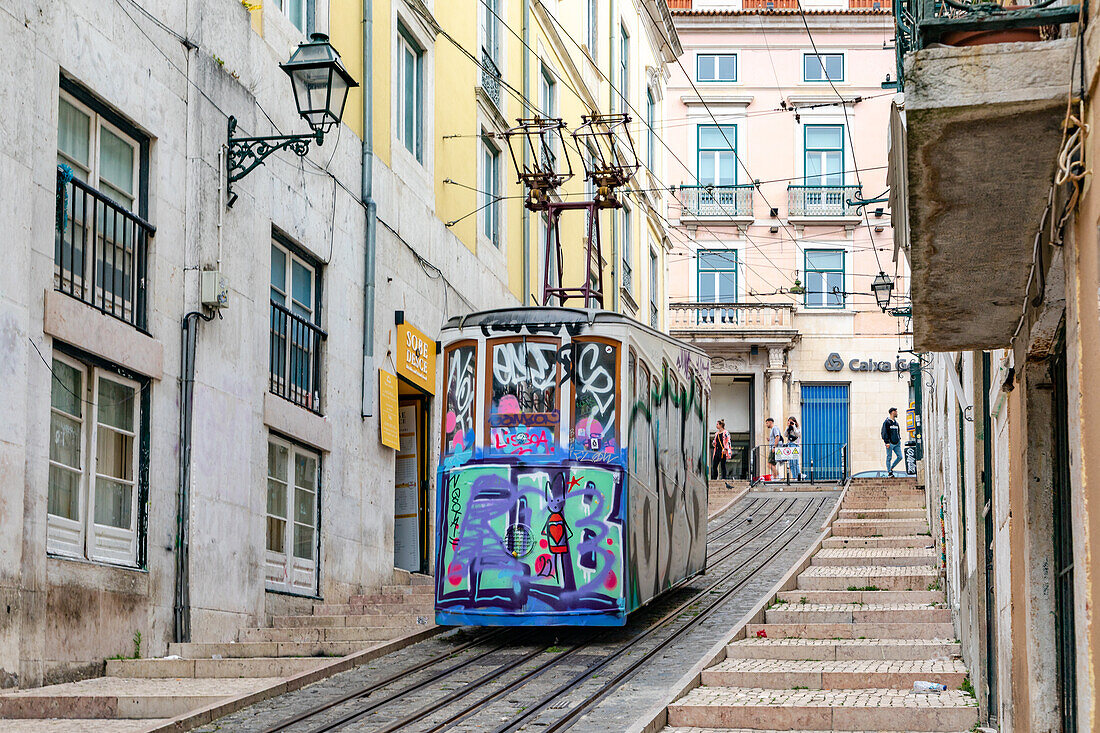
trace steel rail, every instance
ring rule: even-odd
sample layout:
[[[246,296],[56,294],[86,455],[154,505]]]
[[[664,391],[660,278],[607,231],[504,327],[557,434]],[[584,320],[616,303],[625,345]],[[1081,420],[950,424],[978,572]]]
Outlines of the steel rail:
[[[747,577],[715,599],[709,606],[691,619],[689,623],[677,630],[657,646],[645,653],[626,668],[603,685],[580,705],[573,708],[563,716],[543,729],[544,733],[552,733],[569,728],[577,719],[588,712],[634,674],[643,663],[652,658],[662,649],[693,625],[697,625],[708,616],[727,598],[773,560],[811,524],[824,505],[827,497],[820,497],[813,511],[802,526],[795,532],[760,565]],[[797,523],[813,504],[812,500],[792,525]],[[596,668],[585,672],[586,676],[606,665],[607,660]],[[501,730],[514,730],[514,725]],[[539,707],[545,707],[546,701]]]
[[[684,611],[707,595],[718,586],[728,581],[758,555],[759,550],[737,566],[729,570],[671,611],[667,613],[594,667],[588,668],[565,684],[559,687],[538,706],[498,731],[514,729],[515,722],[521,722],[531,714],[540,711],[581,680],[597,672],[616,659],[631,651],[640,643],[678,618]],[[459,711],[446,720],[429,729],[429,733],[437,733],[451,729],[458,722],[484,709],[486,705],[543,673],[572,653],[588,648],[588,644],[579,644],[566,653],[550,659],[541,667]],[[788,510],[794,507],[797,499],[792,498],[779,501],[776,507],[758,526],[725,544],[718,552],[728,550],[734,545],[739,545],[718,560],[723,561],[780,523]],[[708,606],[706,611],[693,618],[671,636],[669,640],[677,637],[685,630],[693,627],[702,620],[734,591],[748,581],[756,571],[768,563],[769,559],[746,577]],[[811,499],[793,523],[798,521],[813,503]],[[668,644],[667,640],[656,647],[655,651]],[[739,542],[742,538],[751,533],[752,537]],[[778,517],[768,522],[777,512]],[[405,723],[414,722],[415,718]]]

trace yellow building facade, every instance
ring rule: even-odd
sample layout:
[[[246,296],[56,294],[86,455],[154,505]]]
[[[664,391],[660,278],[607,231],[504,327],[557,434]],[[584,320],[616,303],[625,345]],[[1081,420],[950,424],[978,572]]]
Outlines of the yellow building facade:
[[[664,329],[665,257],[668,250],[661,112],[668,67],[682,51],[665,3],[654,0],[470,0],[431,3],[412,0],[331,0],[327,13],[331,39],[354,78],[365,78],[364,39],[370,40],[370,82],[351,92],[344,121],[360,138],[364,136],[362,93],[371,90],[371,146],[378,161],[391,169],[412,168],[423,180],[435,214],[471,252],[506,276],[510,291],[522,304],[540,303],[545,259],[545,217],[524,209],[524,196],[504,134],[520,117],[559,117],[566,123],[565,142],[574,176],[559,189],[560,200],[580,200],[590,196],[581,161],[569,132],[580,126],[582,115],[626,112],[640,166],[620,209],[600,212],[605,308],[632,315],[641,321]],[[585,214],[574,212],[563,217],[560,234],[565,259],[565,286],[583,285]],[[317,9],[318,27],[323,27],[325,13]],[[410,105],[414,139],[409,139]]]

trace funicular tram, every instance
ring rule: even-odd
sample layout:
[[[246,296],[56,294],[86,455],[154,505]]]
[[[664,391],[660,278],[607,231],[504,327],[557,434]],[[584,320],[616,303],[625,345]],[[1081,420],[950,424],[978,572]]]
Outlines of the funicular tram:
[[[506,625],[624,625],[629,613],[705,570],[707,502],[707,408],[710,391],[710,361],[702,351],[625,316],[603,310],[603,274],[598,214],[622,206],[615,191],[631,179],[638,167],[626,115],[589,115],[572,135],[577,150],[588,150],[583,167],[595,195],[588,201],[565,201],[553,191],[573,174],[559,119],[527,118],[506,134],[519,179],[527,188],[526,209],[546,213],[546,236],[542,306],[483,311],[449,319],[442,330],[445,400],[437,490],[435,607],[437,624]],[[586,214],[585,259],[579,263],[584,285],[566,288],[558,219],[570,210]],[[563,307],[576,298],[583,308]]]
[[[705,569],[707,505],[706,407],[709,394],[709,359],[704,353],[622,315],[599,310],[546,307],[487,311],[451,319],[443,329],[445,409],[437,501],[436,621],[441,624],[506,625],[623,625],[629,613]]]

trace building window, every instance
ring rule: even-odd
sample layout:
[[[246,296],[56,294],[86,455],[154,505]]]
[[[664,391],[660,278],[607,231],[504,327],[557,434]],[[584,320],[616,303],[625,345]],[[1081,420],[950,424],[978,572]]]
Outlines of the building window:
[[[538,248],[540,255],[538,266],[538,272],[541,280],[549,283],[549,287],[554,288],[559,287],[557,259],[557,252],[555,247],[549,245],[547,241],[548,218],[546,214],[542,213],[539,218],[539,228],[538,235],[539,239]],[[537,303],[542,304],[541,296]],[[540,296],[545,294],[544,291],[540,291]],[[557,305],[559,300],[552,303]],[[546,261],[549,254],[549,262]]]
[[[422,89],[423,51],[404,27],[399,25],[398,37],[397,136],[407,149],[418,161],[422,161],[423,93]]]
[[[556,119],[558,112],[557,85],[553,72],[545,65],[541,65],[539,99],[544,115],[547,119]],[[556,147],[557,135],[546,133],[541,141],[543,158],[548,170],[556,170],[556,160],[557,152]]]
[[[269,589],[315,596],[317,589],[317,552],[319,533],[318,499],[320,472],[320,457],[312,451],[280,438],[269,436],[268,451],[265,580]]]
[[[293,25],[303,33],[310,34],[316,25],[316,0],[273,0],[274,6],[279,9],[289,18]]]
[[[145,326],[147,247],[153,228],[136,213],[142,205],[140,180],[147,140],[134,130],[125,128],[117,116],[85,94],[80,99],[64,90],[66,84],[62,82],[63,90],[59,93],[57,163],[58,208],[56,221],[54,281],[56,288],[142,330]]]
[[[309,261],[286,242],[276,238],[271,245],[271,268],[270,389],[272,393],[319,414],[321,409],[320,371],[321,343],[326,334],[319,328],[320,280],[317,266]]]
[[[482,87],[496,106],[500,109],[502,103],[501,90],[500,57],[500,48],[501,44],[499,10],[499,0],[482,0],[481,4],[482,66]]]
[[[646,103],[646,137],[647,159],[648,167],[655,177],[657,175],[656,158],[656,134],[655,130],[656,122],[656,105],[652,88],[647,88]]]
[[[834,54],[804,54],[804,82],[838,82],[844,80],[844,54],[836,53]]]
[[[844,125],[806,125],[804,129],[805,141],[804,166],[805,186],[823,186],[844,185]]]
[[[620,38],[620,67],[619,91],[623,103],[622,112],[628,112],[630,108],[629,95],[630,42],[629,35],[624,24],[620,29],[621,33]]]
[[[659,328],[659,268],[657,252],[651,248],[650,255],[650,298],[651,306],[650,325],[654,328]]]
[[[699,250],[698,255],[698,301],[702,303],[733,303],[737,301],[737,250]]]
[[[826,308],[843,308],[845,304],[845,266],[843,250],[805,250],[805,261],[806,290],[804,303],[807,307]]]
[[[737,82],[737,54],[698,54],[697,59],[697,81],[702,82]]]
[[[697,157],[698,163],[697,172],[700,185],[735,185],[737,180],[737,169],[736,142],[737,130],[736,125],[700,125],[698,129],[697,148]]]
[[[633,293],[632,273],[633,269],[632,248],[632,213],[628,204],[624,200],[621,211],[621,229],[619,241],[621,251],[622,269],[622,287],[629,293]]]
[[[139,566],[139,545],[140,479],[146,475],[146,452],[139,449],[144,428],[142,410],[142,384],[115,371],[55,353],[51,391],[51,430],[47,506],[47,551],[54,554],[128,566]]]
[[[482,174],[481,191],[482,203],[482,234],[496,246],[500,247],[500,215],[501,211],[500,200],[500,150],[494,144],[488,135],[483,135],[481,140]]]
[[[598,26],[598,12],[599,0],[587,0],[588,37],[587,35],[588,54],[594,64],[598,64],[597,58]]]

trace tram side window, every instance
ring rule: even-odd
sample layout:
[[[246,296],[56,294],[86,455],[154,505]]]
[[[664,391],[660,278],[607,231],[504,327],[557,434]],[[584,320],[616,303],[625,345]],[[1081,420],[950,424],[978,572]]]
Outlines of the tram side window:
[[[653,429],[650,394],[650,371],[644,362],[639,362],[637,386],[638,392],[636,404],[640,413],[633,418],[630,440],[631,450],[635,458],[634,471],[638,472],[638,466],[647,467],[651,465],[652,442]]]
[[[442,450],[443,455],[471,450],[475,442],[477,363],[477,342],[470,341],[453,345],[446,349],[444,367],[446,402],[446,410],[443,427]]]
[[[493,451],[516,455],[554,453],[560,419],[557,352],[560,344],[556,339],[541,339],[522,338],[496,342],[491,347],[491,374],[489,382],[488,431],[488,447]]]
[[[616,453],[619,449],[619,433],[617,417],[617,377],[619,365],[617,345],[603,340],[579,340],[574,343],[573,406],[573,416],[576,441],[589,451],[605,453]]]

